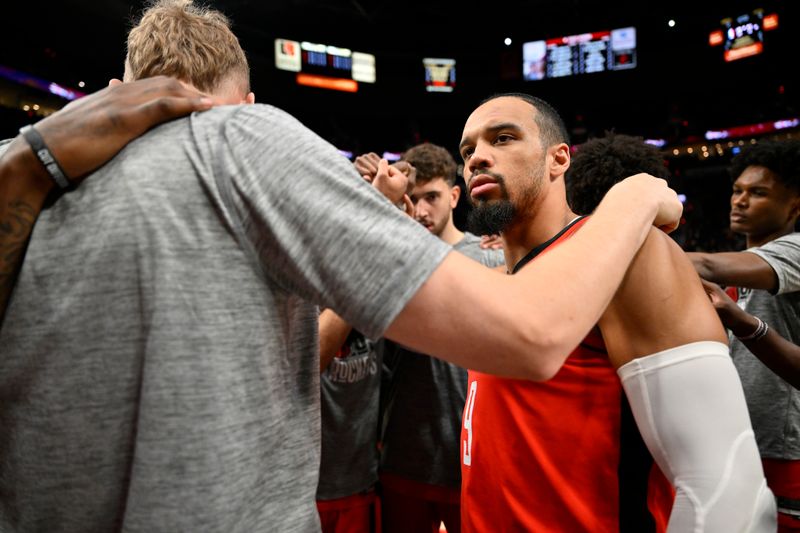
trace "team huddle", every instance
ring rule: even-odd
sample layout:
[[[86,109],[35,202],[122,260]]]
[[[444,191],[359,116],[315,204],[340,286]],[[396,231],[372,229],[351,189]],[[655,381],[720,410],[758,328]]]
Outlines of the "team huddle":
[[[761,142],[734,159],[731,229],[747,237],[746,252],[686,254],[667,233],[678,227],[682,209],[657,150],[637,138],[611,134],[573,150],[558,111],[540,98],[515,92],[489,96],[467,116],[457,147],[466,188],[457,186],[458,165],[447,149],[426,143],[409,148],[396,165],[366,153],[353,163],[288,113],[254,101],[245,54],[223,15],[185,0],[163,0],[150,7],[129,35],[124,80],[53,115],[0,149],[0,297],[0,531],[290,531],[361,532],[456,531],[671,532],[780,532],[800,529],[800,353],[800,239],[793,229],[800,212],[800,142]],[[453,212],[463,192],[471,205],[468,232],[455,227]],[[58,174],[70,185],[55,192]]]

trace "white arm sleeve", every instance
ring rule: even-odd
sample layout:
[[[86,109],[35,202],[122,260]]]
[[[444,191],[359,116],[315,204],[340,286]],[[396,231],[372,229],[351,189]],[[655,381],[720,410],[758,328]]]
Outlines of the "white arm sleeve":
[[[725,345],[717,342],[697,342],[633,360],[619,368],[618,372],[642,436],[657,463],[676,489],[676,497],[668,527],[668,533],[694,533],[775,532],[777,528],[777,512],[774,497],[766,484],[761,461],[751,425],[740,380]]]

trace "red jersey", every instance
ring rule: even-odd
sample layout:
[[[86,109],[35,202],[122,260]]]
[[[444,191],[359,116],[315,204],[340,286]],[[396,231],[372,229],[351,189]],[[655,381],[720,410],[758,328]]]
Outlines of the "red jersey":
[[[571,354],[558,374],[546,382],[507,379],[469,370],[467,402],[464,409],[461,442],[462,468],[462,531],[467,533],[493,531],[578,532],[665,531],[673,496],[672,488],[655,465],[638,432],[617,375],[609,362],[600,332],[595,328]],[[531,252],[515,269],[572,235],[584,223],[584,219],[573,223],[552,239]]]

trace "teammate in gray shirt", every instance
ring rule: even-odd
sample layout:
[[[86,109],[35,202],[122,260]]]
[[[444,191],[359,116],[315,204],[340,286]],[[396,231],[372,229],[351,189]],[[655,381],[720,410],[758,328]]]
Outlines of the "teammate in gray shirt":
[[[480,371],[531,379],[547,379],[560,369],[565,355],[593,328],[652,224],[674,228],[682,206],[664,182],[640,174],[613,188],[581,233],[514,278],[495,273],[461,255],[391,206],[328,144],[287,114],[268,105],[225,106],[161,126],[128,145],[73,193],[65,194],[39,216],[0,334],[0,465],[0,531],[314,531],[320,528],[314,503],[319,463],[319,382],[317,306],[330,307],[370,338],[386,335],[413,348]],[[18,137],[0,161],[0,183],[40,181],[42,168],[20,149],[25,143]],[[247,99],[241,79],[224,70],[216,89]],[[382,161],[376,179],[403,179]]]
[[[373,531],[380,517],[375,488],[378,478],[378,453],[379,397],[383,363],[384,339],[373,341],[354,329],[331,309],[321,311],[319,323],[320,347],[322,434],[320,474],[316,497],[323,532]],[[392,204],[412,205],[406,193],[413,181],[415,169],[404,163],[402,167],[395,166],[409,178],[407,184],[400,180],[388,183],[371,176],[366,177]]]
[[[460,464],[459,445],[462,413],[466,398],[467,371],[459,366],[406,349],[398,344],[389,342],[386,351],[387,368],[391,368],[387,390],[381,392],[388,407],[384,414],[381,463],[382,505],[383,530],[387,533],[438,529],[442,521],[451,533],[460,530]],[[489,267],[505,264],[502,250],[482,249],[480,237],[461,231],[454,225],[453,216],[461,191],[456,182],[456,163],[446,148],[426,143],[408,149],[401,158],[416,167],[416,182],[410,198],[414,206],[415,219],[440,239],[452,245],[453,249]]]
[[[800,493],[797,482],[800,477],[800,324],[800,235],[794,231],[800,210],[800,142],[796,141],[762,142],[744,151],[732,161],[731,172],[735,178],[731,199],[730,225],[732,230],[745,235],[748,248],[742,252],[689,254],[700,276],[712,283],[704,283],[723,322],[731,330],[731,355],[741,378],[753,427],[769,485],[778,499],[779,527],[792,529],[800,516]],[[736,287],[737,306],[715,283]]]

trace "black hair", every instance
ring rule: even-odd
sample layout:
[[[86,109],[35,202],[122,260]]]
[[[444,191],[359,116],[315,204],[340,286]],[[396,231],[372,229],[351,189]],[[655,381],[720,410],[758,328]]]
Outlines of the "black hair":
[[[480,104],[481,105],[498,98],[509,97],[520,99],[528,103],[539,112],[534,115],[534,119],[540,131],[540,136],[544,146],[547,147],[560,143],[570,144],[569,136],[565,124],[557,111],[552,105],[541,99],[525,93],[511,92],[495,94],[483,100]]]
[[[765,141],[744,148],[741,153],[734,157],[731,162],[730,171],[733,180],[737,179],[748,166],[762,166],[773,172],[778,180],[786,187],[800,194],[800,140],[787,140],[785,141]]]
[[[669,179],[669,171],[665,166],[663,157],[657,148],[644,142],[643,138],[607,132],[604,137],[592,139],[578,147],[566,174],[567,196],[570,207],[576,214],[586,215],[592,213],[606,193],[613,185],[627,177],[639,173],[646,173],[665,179]]]

